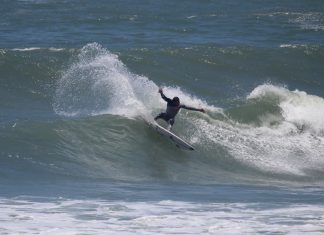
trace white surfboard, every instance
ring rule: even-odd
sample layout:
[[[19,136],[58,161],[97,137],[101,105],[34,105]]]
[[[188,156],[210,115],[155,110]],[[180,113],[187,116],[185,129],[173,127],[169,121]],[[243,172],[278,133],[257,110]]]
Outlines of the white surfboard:
[[[146,123],[155,130],[162,135],[166,137],[176,144],[177,147],[188,150],[194,150],[193,146],[192,146],[188,143],[173,133],[168,130],[164,128],[154,121],[147,121],[146,119]]]

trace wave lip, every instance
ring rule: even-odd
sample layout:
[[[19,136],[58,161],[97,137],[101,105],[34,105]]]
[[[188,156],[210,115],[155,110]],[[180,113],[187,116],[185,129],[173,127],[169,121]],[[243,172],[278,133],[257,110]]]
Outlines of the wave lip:
[[[281,113],[284,118],[286,122],[292,123],[299,128],[310,131],[315,134],[320,136],[324,135],[324,119],[322,118],[324,115],[324,99],[318,96],[310,95],[303,91],[296,90],[294,91],[290,91],[283,87],[279,87],[271,85],[263,85],[256,88],[248,95],[247,99],[274,99],[278,100],[278,105],[281,109]]]

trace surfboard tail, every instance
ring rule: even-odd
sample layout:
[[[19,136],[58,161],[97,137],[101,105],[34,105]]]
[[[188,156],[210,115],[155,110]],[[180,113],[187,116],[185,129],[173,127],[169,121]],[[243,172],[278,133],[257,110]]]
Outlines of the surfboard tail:
[[[184,140],[179,137],[172,132],[161,126],[157,123],[154,121],[152,122],[145,120],[146,123],[156,131],[163,136],[167,137],[170,140],[178,147],[182,149],[189,150],[193,151],[194,150],[193,146],[192,146]]]

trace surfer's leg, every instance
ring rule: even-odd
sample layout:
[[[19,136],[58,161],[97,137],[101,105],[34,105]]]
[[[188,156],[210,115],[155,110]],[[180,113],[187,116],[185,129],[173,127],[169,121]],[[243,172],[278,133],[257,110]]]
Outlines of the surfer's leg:
[[[155,121],[161,118],[162,118],[162,117],[164,113],[161,113],[154,118]]]
[[[159,119],[162,119],[166,121],[167,123],[168,121],[168,119],[166,113],[161,113],[153,119],[155,120],[155,121]]]
[[[169,124],[167,129],[168,129],[170,132],[172,128],[175,121],[174,118],[170,119],[168,122]]]

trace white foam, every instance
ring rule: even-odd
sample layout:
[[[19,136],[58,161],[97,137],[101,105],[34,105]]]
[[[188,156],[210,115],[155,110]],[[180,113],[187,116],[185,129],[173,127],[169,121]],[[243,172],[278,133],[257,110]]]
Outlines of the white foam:
[[[208,120],[199,118],[193,120],[194,126],[191,135],[200,140],[198,142],[208,147],[208,152],[213,151],[213,147],[217,149],[221,146],[230,156],[243,165],[254,168],[259,171],[278,174],[285,174],[306,177],[314,177],[311,172],[322,172],[324,165],[324,136],[323,132],[324,128],[324,123],[322,118],[324,115],[324,100],[320,97],[309,95],[304,92],[296,91],[289,91],[287,88],[270,85],[262,85],[254,89],[247,97],[248,100],[254,99],[271,100],[282,109],[281,118],[275,116],[275,114],[260,117],[263,122],[262,126],[257,126],[241,123],[237,123],[227,119],[223,120],[215,119]],[[272,120],[280,120],[277,125],[268,125]]]
[[[20,52],[29,51],[43,50],[47,50],[48,49],[50,51],[57,52],[65,50],[64,48],[57,48],[53,47],[47,48],[33,47],[29,47],[31,48],[14,48],[10,50],[15,51],[22,51]]]
[[[322,31],[324,30],[323,13],[321,12],[309,12],[307,13],[301,13],[296,17],[289,20],[290,22],[294,23],[299,24],[302,29],[307,30]]]
[[[261,208],[257,203],[197,203],[176,201],[148,202],[135,202],[92,200],[69,200],[65,199],[39,200],[31,198],[27,199],[12,199],[0,198],[0,209],[1,233],[14,234],[26,233],[31,234],[77,234],[81,233],[98,234],[139,234],[247,234],[255,233],[314,234],[320,234],[323,228],[324,218],[324,206],[303,204],[275,205],[264,203]]]
[[[281,43],[280,48],[296,48],[299,46],[295,44],[282,44]]]
[[[62,51],[66,49],[64,48],[58,48],[50,47],[49,50],[55,52]]]
[[[310,95],[305,92],[296,90],[295,91],[291,91],[283,87],[279,87],[271,85],[261,85],[256,88],[249,94],[248,99],[268,98],[277,99],[279,100],[279,106],[282,110],[282,114],[286,121],[294,124],[298,127],[306,128],[316,134],[319,135],[324,132],[324,99],[318,96]]]
[[[38,47],[32,47],[28,48],[15,48],[11,50],[13,51],[30,51],[39,50],[42,48]]]
[[[276,16],[282,17],[286,17],[289,23],[297,24],[300,28],[306,30],[323,31],[324,29],[323,13],[321,12],[274,12],[270,13],[267,13],[255,14],[259,17],[278,17]]]

